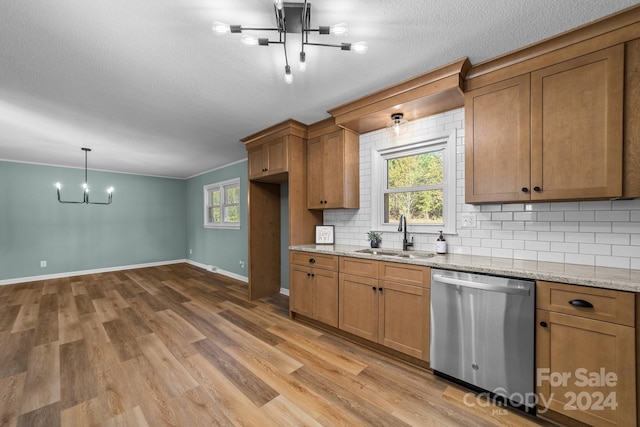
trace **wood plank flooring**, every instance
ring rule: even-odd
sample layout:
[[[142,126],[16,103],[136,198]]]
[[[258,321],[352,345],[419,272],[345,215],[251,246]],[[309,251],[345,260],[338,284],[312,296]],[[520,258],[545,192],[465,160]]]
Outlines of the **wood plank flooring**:
[[[287,297],[278,296],[249,303],[246,285],[183,263],[174,265],[41,281],[0,287],[0,426],[338,426],[374,426],[543,425],[540,421],[513,411],[486,405],[466,395],[466,391],[430,373],[289,319]],[[464,401],[476,403],[472,409]]]

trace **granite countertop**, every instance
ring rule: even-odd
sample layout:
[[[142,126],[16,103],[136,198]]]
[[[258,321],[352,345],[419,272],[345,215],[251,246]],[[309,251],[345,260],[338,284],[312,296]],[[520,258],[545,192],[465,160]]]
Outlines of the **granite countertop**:
[[[424,258],[404,258],[392,256],[386,256],[357,252],[368,248],[363,246],[341,245],[309,245],[290,246],[290,250],[329,254],[426,266],[445,269],[484,273],[555,282],[634,292],[640,293],[640,270],[621,269],[570,264],[545,262],[478,256],[455,254],[436,255]],[[411,254],[422,255],[428,255],[433,253],[414,251],[407,251]],[[379,251],[398,251],[394,249],[378,248]]]

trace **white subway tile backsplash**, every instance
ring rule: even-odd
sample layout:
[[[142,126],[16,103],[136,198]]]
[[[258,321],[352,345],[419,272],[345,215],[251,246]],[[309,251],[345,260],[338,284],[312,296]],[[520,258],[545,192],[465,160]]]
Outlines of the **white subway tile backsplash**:
[[[537,212],[537,216],[537,220],[542,221],[557,222],[561,222],[565,221],[565,216],[564,212],[548,211],[550,212]],[[536,219],[531,219],[535,222]]]
[[[625,211],[619,210],[621,211],[596,211],[596,221],[603,221],[630,222],[630,211]]]
[[[555,242],[551,242],[550,245],[550,250],[554,252],[571,253],[579,253],[579,244],[577,243],[567,243]]]
[[[585,233],[587,232],[579,233],[570,233],[566,232],[565,235],[565,242],[588,243],[595,243],[595,233]]]
[[[551,222],[550,225],[550,230],[553,232],[579,232],[579,222]]]
[[[597,255],[595,261],[597,266],[603,267],[620,268],[630,268],[630,259],[622,257],[603,256]]]
[[[619,234],[601,233],[597,233],[595,237],[596,237],[596,243],[605,244],[626,245],[630,245],[630,234]]]
[[[538,255],[538,261],[551,262],[565,262],[565,254],[561,252],[539,252]]]
[[[549,242],[537,241],[525,241],[525,250],[532,251],[537,251],[548,252],[550,249],[550,244]]]
[[[582,254],[605,255],[611,255],[611,245],[595,244],[588,244],[584,243],[580,244],[579,251]]]
[[[565,256],[565,263],[576,264],[586,265],[591,266],[595,266],[595,255],[572,254],[568,253]]]
[[[459,228],[456,235],[447,236],[448,249],[451,253],[480,255],[504,258],[558,262],[608,267],[640,269],[640,199],[627,200],[575,202],[494,204],[472,205],[464,203],[464,108],[426,118],[412,121],[407,138],[416,137],[442,132],[446,129],[457,128],[456,155],[457,162],[456,179],[457,213],[472,213],[476,216],[477,226],[470,229]],[[395,142],[384,129],[360,136],[360,210],[324,210],[324,224],[336,225],[336,243],[367,246],[365,235],[371,228],[371,148]],[[435,239],[433,235],[414,234],[416,249],[433,251]],[[401,233],[383,233],[383,247],[401,249]],[[462,223],[458,214],[456,224]]]
[[[586,222],[591,221],[592,223],[595,219],[595,215],[594,211],[569,211],[564,213],[564,221],[582,221]]]
[[[596,232],[601,233],[606,232],[610,233],[612,230],[612,226],[611,222],[580,222],[580,232]]]
[[[580,202],[580,210],[585,210],[583,211],[590,210],[611,210],[612,206],[612,202],[610,201],[586,201],[584,202]]]

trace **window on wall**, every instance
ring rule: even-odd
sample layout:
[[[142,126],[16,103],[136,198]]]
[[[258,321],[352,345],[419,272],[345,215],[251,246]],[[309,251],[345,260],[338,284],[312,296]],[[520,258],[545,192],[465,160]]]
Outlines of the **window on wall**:
[[[447,233],[455,233],[455,199],[456,195],[455,182],[455,151],[456,131],[452,133],[425,140],[411,140],[389,146],[374,148],[372,154],[373,191],[372,196],[373,223],[372,228],[383,231],[397,231],[400,215],[405,215],[411,232],[434,233],[441,230]]]
[[[236,178],[232,180],[210,184],[204,186],[204,228],[240,228],[240,179]]]

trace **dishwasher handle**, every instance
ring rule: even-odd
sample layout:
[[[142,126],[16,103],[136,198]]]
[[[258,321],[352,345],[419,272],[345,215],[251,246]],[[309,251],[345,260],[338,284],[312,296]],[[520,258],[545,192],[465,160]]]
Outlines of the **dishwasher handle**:
[[[529,287],[515,287],[471,281],[452,278],[437,274],[433,274],[433,279],[439,282],[458,286],[496,292],[523,295],[530,295]]]

